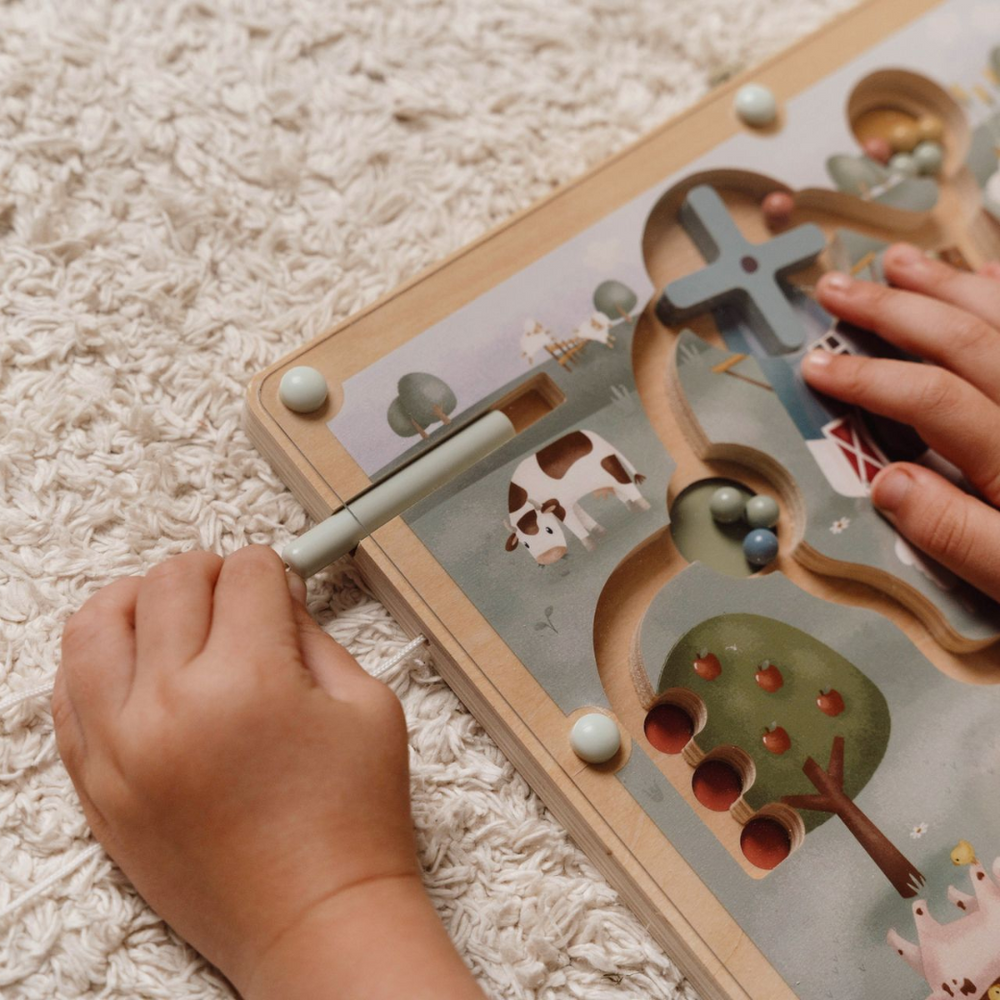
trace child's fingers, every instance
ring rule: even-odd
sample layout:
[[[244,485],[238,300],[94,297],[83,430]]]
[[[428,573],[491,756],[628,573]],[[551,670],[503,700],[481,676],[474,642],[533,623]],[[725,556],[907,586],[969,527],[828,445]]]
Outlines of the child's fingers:
[[[981,319],[955,306],[914,292],[891,289],[879,284],[854,280],[847,275],[832,273],[823,277],[816,289],[820,303],[840,318],[874,332],[905,351],[928,359],[954,372],[978,388],[992,399],[1000,401],[1000,332]],[[992,289],[1000,298],[1000,285]],[[974,279],[986,285],[986,279]]]
[[[104,727],[117,716],[131,688],[134,675],[136,654],[135,625],[135,608],[141,581],[137,576],[117,580],[93,596],[67,621],[62,638],[62,655],[59,671],[63,678],[66,694],[82,730],[96,723]]]
[[[67,686],[66,669],[60,665],[54,681],[51,703],[52,715],[58,750],[67,770],[74,779],[82,768],[85,745],[85,738],[82,726],[70,697]]]
[[[91,830],[97,834],[102,824],[102,817],[90,798],[86,785],[87,743],[84,731],[66,687],[66,673],[61,668],[56,677],[52,699],[53,717],[57,746],[62,761],[72,781]],[[98,753],[107,746],[106,740],[95,740]],[[97,766],[103,773],[107,773],[107,761],[99,760]]]
[[[372,679],[361,667],[353,656],[330,636],[326,634],[312,617],[301,599],[296,598],[292,606],[299,635],[300,649],[306,666],[319,686],[331,696],[346,699],[353,697],[363,686],[372,683]],[[304,583],[302,590],[304,596],[305,588]]]
[[[210,644],[215,646],[222,655],[217,658],[218,662],[239,665],[241,651],[259,651],[283,646],[293,649],[297,647],[297,633],[293,613],[293,602],[284,565],[272,549],[259,545],[252,545],[235,551],[224,560],[214,591]]]
[[[1000,288],[992,281],[985,280],[980,276],[962,271],[929,257],[916,247],[908,244],[897,244],[887,249],[884,259],[885,275],[896,286],[950,303],[992,325],[996,324],[1000,315]]]
[[[1000,409],[964,380],[936,366],[835,354],[815,349],[803,359],[802,372],[811,386],[821,392],[914,427],[928,445],[959,467],[990,503],[1000,504]]]
[[[1000,563],[1000,513],[962,491],[935,473],[918,465],[902,464],[892,466],[880,473],[873,483],[872,500],[890,519],[902,534],[919,549],[994,599],[1000,600],[1000,579],[995,569]]]
[[[174,668],[188,663],[201,652],[207,640],[211,624],[214,588],[223,564],[221,557],[207,552],[190,552],[172,558],[152,569],[141,582],[136,608],[136,628],[137,660],[140,668]]]

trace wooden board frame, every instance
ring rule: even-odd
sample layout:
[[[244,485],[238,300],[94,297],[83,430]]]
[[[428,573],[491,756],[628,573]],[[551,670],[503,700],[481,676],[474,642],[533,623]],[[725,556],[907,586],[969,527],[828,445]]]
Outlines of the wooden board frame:
[[[409,634],[426,634],[443,677],[610,882],[707,1000],[792,1000],[797,996],[612,774],[627,756],[628,748],[607,767],[587,767],[572,754],[566,737],[567,719],[405,523],[397,517],[358,547],[355,561],[378,597]],[[696,106],[615,156],[256,376],[249,386],[247,432],[314,519],[323,518],[371,484],[362,470],[327,428],[338,394],[319,412],[300,416],[282,406],[277,396],[282,373],[303,362],[348,378],[519,271],[743,128],[731,112],[735,89],[750,78],[771,88],[782,104],[858,54],[858,38],[872,46],[938,4],[939,0],[868,0],[794,47],[712,92]],[[860,583],[826,581],[812,590],[854,604],[880,605]],[[637,613],[620,621],[612,634],[623,638],[636,627]],[[928,635],[910,628],[918,646],[926,651],[934,644]],[[906,617],[885,598],[879,609],[899,621]],[[621,658],[621,683],[628,683],[628,665]],[[984,655],[976,671],[994,662]]]

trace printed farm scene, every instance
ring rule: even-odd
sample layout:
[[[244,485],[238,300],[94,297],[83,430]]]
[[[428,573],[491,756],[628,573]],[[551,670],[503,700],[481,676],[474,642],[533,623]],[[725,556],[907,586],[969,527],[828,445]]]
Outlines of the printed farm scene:
[[[579,662],[581,670],[596,671],[591,633],[594,609],[607,580],[627,553],[667,526],[666,494],[673,464],[645,416],[636,391],[632,369],[632,344],[638,295],[621,280],[597,281],[588,300],[570,304],[565,322],[557,315],[525,317],[510,328],[506,345],[523,374],[488,397],[499,400],[529,379],[547,378],[563,399],[550,415],[407,514],[407,521],[523,660],[535,664],[540,679],[548,675],[555,687],[572,691],[573,679],[562,675],[565,662]]]

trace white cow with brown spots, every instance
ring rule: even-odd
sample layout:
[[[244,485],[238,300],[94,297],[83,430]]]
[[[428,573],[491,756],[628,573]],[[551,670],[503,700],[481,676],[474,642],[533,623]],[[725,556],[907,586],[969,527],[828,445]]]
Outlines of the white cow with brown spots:
[[[587,550],[595,548],[591,534],[605,530],[581,507],[580,500],[589,494],[614,495],[619,501],[636,510],[647,510],[650,506],[637,488],[645,479],[617,449],[593,431],[575,430],[547,445],[518,465],[511,479],[508,498],[509,517],[503,522],[510,533],[506,543],[507,552],[523,545],[540,565],[549,565],[561,559],[567,551],[564,527],[577,537]]]

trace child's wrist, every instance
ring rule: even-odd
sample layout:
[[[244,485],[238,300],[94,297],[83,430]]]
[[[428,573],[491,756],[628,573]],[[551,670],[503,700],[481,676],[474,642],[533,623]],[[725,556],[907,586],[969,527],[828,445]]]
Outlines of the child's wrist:
[[[447,936],[417,874],[380,879],[347,888],[310,909],[296,924],[286,930],[249,966],[245,976],[231,977],[245,1000],[341,1000],[379,1000],[406,996],[412,1000],[481,1000],[482,996]]]

